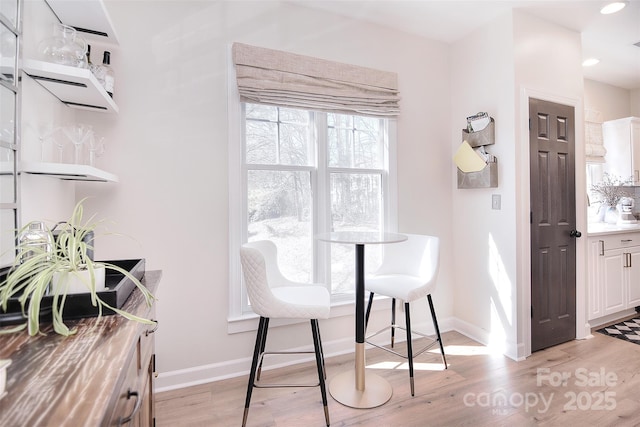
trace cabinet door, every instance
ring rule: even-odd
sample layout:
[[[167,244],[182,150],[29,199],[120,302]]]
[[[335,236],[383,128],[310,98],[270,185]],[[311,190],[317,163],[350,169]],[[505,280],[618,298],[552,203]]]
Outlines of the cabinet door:
[[[588,246],[588,269],[587,273],[588,293],[588,319],[591,320],[603,316],[602,311],[602,305],[603,283],[601,280],[601,274],[603,258],[602,255],[604,251],[604,242],[597,238],[593,239],[589,239]]]
[[[606,161],[603,166],[605,171],[613,175],[626,179],[633,175],[632,165],[633,159],[633,152],[631,143],[629,123],[621,120],[616,120],[603,123],[603,142],[606,149]]]
[[[603,287],[603,315],[615,313],[626,309],[627,303],[625,288],[625,279],[623,274],[624,256],[622,249],[607,250],[602,260],[602,273],[601,275]]]
[[[625,252],[629,255],[625,255],[628,261],[624,268],[628,286],[628,295],[627,308],[633,308],[640,305],[640,246],[632,250]]]

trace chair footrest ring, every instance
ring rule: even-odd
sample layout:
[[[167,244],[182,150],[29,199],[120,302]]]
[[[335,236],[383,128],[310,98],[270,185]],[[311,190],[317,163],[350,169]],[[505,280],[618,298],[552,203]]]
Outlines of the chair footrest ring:
[[[254,381],[253,386],[256,388],[279,388],[302,387],[316,387],[320,386],[320,382],[312,383],[291,384],[267,383],[262,383],[259,381]],[[312,351],[274,351],[272,352],[264,352],[259,355],[258,362],[259,366],[261,366],[265,355],[287,355],[310,354],[316,354]]]
[[[364,338],[366,343],[401,357],[408,359],[408,355],[402,354],[384,346],[371,342],[370,338],[374,337],[392,328],[399,329],[406,331],[405,327],[395,325],[391,326],[388,326]],[[412,353],[414,358],[420,355],[434,346],[438,342],[438,338],[433,338],[425,334],[418,331],[412,331],[412,335],[417,335],[432,341],[420,350]]]

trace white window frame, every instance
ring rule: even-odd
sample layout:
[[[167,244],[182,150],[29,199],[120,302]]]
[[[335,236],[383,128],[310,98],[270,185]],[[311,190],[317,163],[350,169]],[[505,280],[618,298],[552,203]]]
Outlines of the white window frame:
[[[255,330],[256,314],[250,311],[243,302],[248,300],[246,290],[242,284],[242,274],[239,253],[241,245],[247,241],[246,192],[247,169],[244,165],[244,126],[243,107],[240,100],[235,80],[235,71],[230,60],[228,74],[228,107],[229,127],[228,131],[229,227],[228,241],[229,269],[228,333],[234,333]],[[381,189],[383,193],[383,217],[385,230],[391,232],[397,231],[397,196],[396,147],[397,123],[395,118],[387,118],[384,143],[386,153],[382,176]],[[312,191],[317,194],[317,184],[321,179],[328,189],[330,172],[368,173],[372,171],[367,169],[317,168],[314,165],[311,179]],[[326,198],[327,194],[319,194],[316,199],[314,228],[313,232],[317,233],[320,227],[326,229],[330,221],[330,211]],[[353,297],[335,298],[332,294],[332,304],[331,317],[354,315]],[[329,265],[314,265],[318,282],[325,283],[329,271]],[[326,150],[320,149],[316,143],[316,165],[326,164]],[[321,246],[317,240],[313,244],[314,255],[323,248],[329,252],[328,244]],[[326,123],[316,123],[316,128],[326,132]],[[298,323],[295,321],[281,321],[273,324]],[[313,255],[314,264],[318,263],[318,256]],[[316,135],[316,141],[324,136]],[[329,261],[329,256],[322,258]],[[279,170],[287,168],[278,166]]]

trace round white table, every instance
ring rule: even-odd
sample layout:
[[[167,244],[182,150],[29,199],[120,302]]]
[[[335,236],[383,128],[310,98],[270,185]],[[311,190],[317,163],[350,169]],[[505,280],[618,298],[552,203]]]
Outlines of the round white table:
[[[385,403],[392,397],[392,387],[385,379],[373,373],[365,371],[365,294],[364,271],[364,246],[370,244],[387,244],[401,242],[407,240],[407,236],[395,233],[361,232],[332,232],[316,235],[317,240],[333,243],[351,244],[355,245],[356,264],[355,279],[355,369],[341,373],[332,378],[329,387],[330,393],[335,400],[347,406],[357,408],[371,408],[379,406]]]

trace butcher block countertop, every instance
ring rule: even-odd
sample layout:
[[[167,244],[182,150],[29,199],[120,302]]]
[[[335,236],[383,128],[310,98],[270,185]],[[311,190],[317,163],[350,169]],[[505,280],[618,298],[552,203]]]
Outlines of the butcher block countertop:
[[[7,371],[6,395],[0,399],[0,426],[9,427],[36,426],[101,426],[111,413],[124,376],[122,372],[135,352],[138,338],[142,332],[154,327],[125,319],[118,315],[108,315],[99,321],[95,318],[87,318],[65,322],[70,328],[77,327],[77,333],[69,338],[55,334],[51,325],[46,325],[43,330],[44,335],[29,337],[26,331],[14,334],[0,335],[0,359],[12,359]],[[153,312],[153,307],[148,307],[141,292],[136,287],[122,309],[139,316],[149,318]],[[161,278],[161,271],[146,271],[142,283],[154,294]]]

